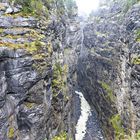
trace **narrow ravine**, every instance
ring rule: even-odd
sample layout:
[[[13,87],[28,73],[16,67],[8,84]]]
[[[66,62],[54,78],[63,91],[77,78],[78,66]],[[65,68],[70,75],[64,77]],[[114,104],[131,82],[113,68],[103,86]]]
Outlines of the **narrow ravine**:
[[[74,92],[77,94],[78,94],[81,102],[81,107],[80,105],[81,109],[80,107],[81,113],[81,114],[76,126],[76,135],[75,136],[76,140],[83,140],[84,137],[86,133],[86,125],[88,118],[91,114],[91,110],[90,112],[91,109],[88,103],[85,99],[82,93],[77,91]]]
[[[99,122],[97,118],[97,113],[96,115],[95,110],[93,111],[81,92],[75,91],[75,93],[79,96],[80,102],[80,111],[81,113],[79,117],[78,121],[76,125],[76,130],[75,139],[78,140],[104,140],[101,128],[100,127]]]

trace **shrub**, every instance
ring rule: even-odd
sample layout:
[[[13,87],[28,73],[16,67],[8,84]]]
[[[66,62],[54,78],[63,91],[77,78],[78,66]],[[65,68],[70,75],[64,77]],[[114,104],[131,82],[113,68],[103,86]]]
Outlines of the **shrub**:
[[[15,0],[14,3],[15,4],[23,5],[22,6],[22,13],[25,15],[30,14],[36,16],[40,16],[41,14],[45,14],[44,13],[47,15],[49,13],[45,13],[47,11],[43,8],[43,2],[40,0],[39,1],[33,0]]]
[[[62,93],[66,92],[66,88],[67,76],[67,72],[68,70],[67,65],[62,66],[60,63],[55,63],[53,67],[53,74],[52,85],[54,96],[57,96],[60,92],[64,92]]]
[[[124,132],[124,128],[122,126],[122,122],[121,118],[119,114],[117,114],[113,116],[110,121],[114,129],[115,133],[115,139],[117,140],[124,139],[125,133]]]
[[[108,84],[102,81],[99,81],[99,83],[100,83],[102,88],[106,91],[107,95],[107,97],[108,97],[110,101],[114,102],[115,101],[115,97],[111,88]]]

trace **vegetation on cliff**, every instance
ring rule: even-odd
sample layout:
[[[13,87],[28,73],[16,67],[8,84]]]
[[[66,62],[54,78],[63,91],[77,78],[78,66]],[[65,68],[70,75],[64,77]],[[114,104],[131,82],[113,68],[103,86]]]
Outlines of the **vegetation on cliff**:
[[[57,137],[56,135],[52,140],[67,140],[67,133],[65,132],[60,133]]]
[[[31,86],[35,86],[38,77],[32,77],[32,74],[35,70],[37,70],[37,74],[39,72],[40,75],[45,71],[48,72],[44,77],[39,77],[44,80],[43,82],[47,84],[47,86],[50,86],[52,90],[53,95],[51,96],[52,98],[57,98],[59,94],[61,99],[62,96],[66,97],[68,92],[67,89],[68,66],[62,63],[54,62],[53,64],[52,59],[55,59],[51,56],[54,53],[53,46],[55,44],[56,45],[54,40],[59,41],[62,43],[62,40],[58,36],[53,36],[53,33],[55,29],[52,30],[52,28],[56,28],[54,26],[56,26],[54,22],[61,21],[62,19],[65,20],[65,18],[71,17],[76,14],[76,5],[74,0],[11,0],[12,6],[16,5],[21,5],[21,12],[6,14],[5,12],[4,17],[1,21],[4,21],[4,24],[7,24],[7,26],[3,25],[1,22],[1,28],[0,28],[0,47],[3,48],[8,48],[6,53],[2,56],[7,55],[8,49],[13,51],[10,56],[14,51],[22,49],[21,50],[24,50],[26,53],[27,58],[25,60],[30,57],[31,61],[29,64],[27,64],[28,71],[24,70],[20,73],[20,71],[18,73],[15,72],[14,76],[16,75],[14,78],[11,76],[8,77],[9,79],[7,79],[8,82],[11,81],[15,81],[10,83],[10,86],[8,85],[11,88],[11,92],[7,93],[10,94],[10,96],[13,96],[13,93],[20,92],[17,89],[20,87],[21,94],[23,89],[21,87],[25,86],[25,93],[31,88]],[[98,81],[98,84],[100,86],[101,92],[103,92],[103,98],[104,100],[100,100],[102,95],[99,97],[95,105],[98,104],[98,106],[106,106],[102,101],[107,100],[107,103],[109,103],[112,106],[113,102],[115,104],[117,102],[116,94],[121,92],[121,89],[125,90],[124,87],[121,87],[121,84],[119,85],[120,91],[115,92],[112,86],[110,86],[112,84],[106,83],[106,80],[104,80],[104,76],[102,75],[102,69],[104,70],[105,67],[107,67],[104,75],[109,77],[107,79],[112,78],[115,82],[112,85],[117,83],[115,83],[118,79],[116,81],[114,80],[117,77],[116,70],[117,68],[111,68],[118,64],[116,63],[114,65],[105,65],[108,64],[108,61],[105,61],[110,59],[110,56],[116,59],[115,54],[119,53],[116,50],[121,47],[121,43],[117,44],[117,40],[121,41],[117,37],[119,28],[116,29],[115,26],[117,26],[117,22],[111,21],[112,23],[115,23],[113,26],[107,21],[107,17],[105,17],[105,21],[107,21],[107,26],[104,28],[104,31],[106,32],[106,29],[108,27],[110,29],[108,30],[108,34],[104,34],[102,32],[96,32],[96,37],[92,36],[94,33],[91,32],[91,35],[89,31],[87,34],[84,34],[86,36],[87,34],[90,34],[91,38],[88,40],[88,37],[83,39],[83,46],[89,44],[92,47],[91,50],[93,50],[93,56],[96,50],[98,51],[94,57],[98,56],[102,62],[97,61],[97,65],[94,65],[91,70],[86,76],[89,74],[90,79],[93,87],[94,84],[95,88],[97,87],[95,86],[97,81],[93,82],[94,78],[92,79],[94,73],[92,74],[93,69],[96,69],[97,65],[99,65],[98,70],[99,73],[97,73],[97,75],[94,76],[98,79],[98,76],[102,78],[100,82]],[[125,127],[123,126],[123,119],[122,116],[119,114],[113,115],[112,117],[108,117],[110,126],[114,129],[115,136],[114,136],[115,140],[125,140],[125,139],[131,140],[139,140],[140,139],[140,131],[135,130],[136,132],[133,139],[132,136],[130,136],[130,134],[126,134]],[[46,32],[48,26],[44,26],[45,30],[40,29],[38,25],[34,26],[34,22],[38,21],[38,19],[45,19],[45,21],[48,23],[51,18],[54,18],[54,21],[52,21],[52,28],[50,29],[52,32],[50,32],[51,35],[50,36]],[[6,68],[6,73],[8,68],[11,67],[11,69],[23,69],[24,67],[24,61],[20,63],[23,63],[20,68],[18,68],[18,64],[16,63],[16,66],[14,62],[10,62],[3,66],[0,67],[4,67],[4,73]],[[123,7],[125,12],[129,10],[131,6],[139,2],[140,0],[126,0],[125,6]],[[13,139],[14,135],[16,129],[10,126],[7,130],[7,135],[10,139]],[[53,138],[53,140],[66,140],[67,139],[67,135],[66,132],[63,132]],[[103,21],[104,15],[101,18],[96,18],[96,23],[94,23],[94,27],[96,23],[99,25],[98,28],[100,30],[100,27],[102,28],[104,21]],[[133,65],[140,65],[140,57],[137,55],[131,61]],[[136,43],[140,42],[140,30],[139,29],[136,31],[135,36],[136,36]],[[121,77],[122,75],[119,75],[121,80],[120,83],[126,82],[128,78],[125,77],[125,72],[123,72],[124,79]],[[55,121],[58,121],[57,114],[59,117],[58,118],[62,118],[58,115],[61,114],[60,112],[58,114],[54,112],[56,116],[53,118],[53,124]],[[28,109],[32,109],[32,107],[35,105],[27,102],[26,106],[28,107]],[[18,80],[21,81],[22,85],[16,86],[13,83],[19,83]],[[47,78],[51,81],[50,85],[45,81]],[[13,58],[11,56],[9,57],[6,56],[6,59],[9,59],[13,61]],[[102,110],[97,110],[101,113],[103,112],[104,115],[104,108]],[[50,75],[48,74],[49,72],[47,71],[46,67],[50,69]],[[111,40],[110,42],[104,42],[105,39]],[[6,33],[8,28],[12,33]],[[21,34],[17,34],[17,32],[22,29]],[[27,76],[24,83],[24,77],[26,76],[26,73],[29,75]],[[99,42],[93,40],[93,42],[90,42],[92,39],[98,40]],[[112,32],[110,31],[115,30],[115,34],[112,34]],[[110,106],[107,108],[107,110],[111,110],[115,114],[110,108]],[[101,44],[104,44],[104,47],[101,48]],[[101,116],[104,120],[103,121],[107,121],[103,117],[105,116]],[[65,98],[62,98],[61,102],[65,102],[63,99]],[[59,29],[56,29],[56,32],[59,32]],[[122,50],[122,56],[125,57]],[[14,56],[14,60],[16,60],[16,55]],[[10,19],[11,21],[7,23],[7,21]],[[106,48],[108,49],[106,52],[104,51]],[[103,62],[103,68],[101,67],[102,63]],[[16,87],[14,92],[12,90]],[[88,90],[85,91],[89,91],[90,88],[88,87]],[[89,63],[91,66],[92,61]],[[59,25],[58,28],[62,28]],[[98,47],[100,46],[100,49],[98,50]],[[32,67],[34,71],[31,71]],[[47,77],[45,80],[44,79],[45,76]],[[22,95],[24,97],[24,91]],[[127,103],[125,101],[122,104]],[[30,22],[33,23],[31,26]],[[117,57],[118,60],[120,56]],[[106,59],[101,59],[107,57]],[[79,82],[84,82],[84,80]],[[98,93],[97,91],[95,97]],[[56,123],[55,126],[58,127]],[[86,70],[83,73],[86,73]],[[25,74],[22,76],[22,73]],[[76,30],[74,32],[78,32]],[[116,50],[114,48],[118,48]],[[3,61],[3,57],[1,61]],[[118,61],[118,63],[122,63]],[[102,68],[100,72],[100,68]],[[28,72],[32,72],[28,74]],[[20,74],[22,77],[20,78]],[[137,78],[137,82],[139,79]],[[28,89],[26,90],[26,86]],[[93,92],[93,88],[91,92]],[[20,102],[24,102],[24,101],[20,101]],[[50,124],[52,123],[52,119]],[[4,102],[7,100],[5,99]],[[87,42],[84,42],[87,40]],[[131,51],[128,52],[131,53]],[[7,65],[10,65],[9,67]],[[112,73],[112,75],[109,74]],[[139,75],[136,73],[136,75]],[[49,78],[47,76],[50,76]],[[113,78],[111,77],[113,75]],[[86,85],[86,82],[84,86]],[[134,92],[134,95],[136,91]],[[129,94],[129,92],[126,93]],[[53,108],[53,106],[50,107]],[[61,121],[64,121],[61,119]],[[57,131],[56,134],[58,134]],[[126,43],[123,44],[122,46]],[[61,36],[63,38],[63,36]]]
[[[40,1],[32,0],[10,0],[11,2],[12,3],[16,5],[18,4],[22,6],[22,14],[25,15],[32,15],[38,17],[43,16],[47,18],[49,18],[49,15],[53,13],[59,17],[61,17],[67,13],[69,17],[73,15],[74,13],[75,15],[75,10],[77,9],[76,6],[76,4],[74,0],[58,0],[60,1],[54,0],[38,0]]]
[[[67,82],[67,78],[68,66],[66,65],[63,66],[59,63],[55,63],[53,67],[53,77],[52,81],[53,95],[56,96],[60,93],[64,93],[66,95],[64,95],[66,98],[67,88],[67,84],[66,86]]]

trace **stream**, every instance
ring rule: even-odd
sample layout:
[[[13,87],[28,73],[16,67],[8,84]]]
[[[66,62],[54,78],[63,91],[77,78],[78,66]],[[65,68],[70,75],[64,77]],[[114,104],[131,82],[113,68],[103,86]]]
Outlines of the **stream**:
[[[77,111],[80,111],[80,115],[76,125],[76,129],[75,140],[104,140],[104,139],[101,127],[100,126],[99,121],[97,117],[96,111],[91,109],[91,108],[89,104],[84,97],[84,96],[81,92],[75,91],[75,93],[78,97],[80,101],[80,106],[77,106]]]

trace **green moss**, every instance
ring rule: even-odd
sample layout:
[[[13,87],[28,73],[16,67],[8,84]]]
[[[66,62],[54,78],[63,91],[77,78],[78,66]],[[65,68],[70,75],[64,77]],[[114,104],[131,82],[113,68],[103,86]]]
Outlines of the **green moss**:
[[[40,54],[36,54],[33,56],[34,60],[44,60],[45,57],[46,59],[47,55],[48,54],[42,53],[38,53]]]
[[[46,60],[46,58],[51,56],[50,52],[49,52],[50,50],[48,52],[47,54],[48,46],[49,46],[49,50],[50,49],[50,46],[45,43],[41,41],[37,40],[29,43],[22,44],[18,44],[6,42],[1,42],[0,40],[0,47],[4,47],[3,46],[16,50],[17,49],[23,49],[27,51],[28,53],[32,55],[32,57],[35,61],[33,65],[33,68],[37,70],[40,74],[47,68],[49,64]]]
[[[37,51],[41,51],[44,47],[46,50],[46,45],[47,47],[46,43],[42,42],[41,40],[45,38],[45,36],[38,31],[32,30],[34,29],[22,28],[14,28],[9,30],[13,31],[11,30],[15,31],[16,29],[17,31],[18,32],[26,31],[27,33],[24,35],[23,36],[19,35],[14,35],[10,34],[3,37],[0,37],[1,41],[0,42],[0,47],[1,47],[5,46],[10,48],[13,49],[24,49],[28,52],[32,54],[37,53],[39,52]],[[31,38],[32,40],[36,40],[35,41],[28,43],[23,43],[25,44],[21,43],[22,44],[18,43],[4,42],[1,40],[6,37],[7,38],[13,39],[26,38],[24,39]],[[0,29],[0,32],[3,32],[4,30],[5,29]]]
[[[56,135],[53,139],[52,137],[52,140],[67,140],[67,136],[66,132],[64,132],[60,133],[57,137]]]
[[[31,109],[34,105],[34,103],[26,102],[25,101],[25,106],[29,109]]]
[[[113,116],[110,120],[111,123],[113,128],[114,128],[115,134],[115,140],[120,140],[125,138],[125,134],[124,129],[122,126],[122,122],[121,118],[119,114],[117,114]]]
[[[104,90],[107,92],[107,96],[109,99],[110,100],[113,102],[115,101],[115,95],[114,97],[113,92],[110,86],[106,83],[102,81],[99,81],[99,82]]]
[[[46,68],[50,66],[50,64],[47,60],[46,62],[46,58],[50,58],[53,52],[52,47],[50,41],[47,45],[43,42],[37,41],[36,43],[34,42],[31,46],[31,47],[28,47],[28,51],[31,53],[34,53],[33,58],[37,61],[33,64],[33,68],[34,68],[40,73],[42,73]],[[46,50],[45,53],[41,50]],[[33,47],[34,45],[37,47]]]
[[[48,0],[42,1],[44,0],[35,1],[37,0],[12,0],[10,1],[15,3],[13,4],[17,4],[22,5],[22,11],[20,12],[20,16],[30,16],[28,15],[32,16],[39,17],[42,15],[46,17],[48,17],[48,15],[49,13],[45,11],[48,11],[46,6],[44,6],[44,3]],[[15,13],[14,15],[16,15]],[[13,14],[12,15],[13,17]]]
[[[4,47],[2,46],[8,47],[12,49],[24,48],[22,47],[25,45],[21,44],[17,44],[8,42],[2,42],[1,40],[0,45],[0,47]]]
[[[61,92],[66,93],[67,91],[66,84],[67,80],[67,76],[68,66],[66,65],[63,66],[59,63],[55,63],[53,67],[53,77],[52,84],[53,92],[54,94],[52,95],[56,96]]]
[[[53,51],[53,48],[51,42],[48,42],[47,48],[48,50],[49,55],[51,55]]]
[[[9,34],[5,36],[2,38],[7,38],[14,39],[18,39],[22,37],[19,35],[13,35]],[[23,35],[22,38],[24,38]]]
[[[133,137],[131,136],[126,135],[125,137],[128,138],[123,140],[140,140],[140,130],[138,130],[134,135]]]
[[[42,1],[30,0],[15,0],[16,5],[17,3],[21,5],[22,5],[22,12],[24,15],[29,14],[33,14],[31,15],[37,14],[41,14],[43,8],[43,4]]]
[[[10,127],[8,133],[8,138],[11,139],[14,137],[14,128],[12,127]]]
[[[122,117],[118,114],[117,114],[113,116],[112,117],[110,120],[110,122],[113,128],[114,128],[115,136],[115,140],[140,140],[140,130],[137,131],[134,135],[135,136],[132,136],[125,132],[121,118]],[[131,129],[130,132],[128,133],[131,133]]]
[[[28,39],[29,38],[33,40],[37,40],[36,39],[40,41],[41,40],[45,38],[45,35],[41,33],[40,34],[40,30],[37,30],[37,31],[33,29],[25,28],[14,28],[10,29],[11,32],[15,32],[16,31],[20,33],[21,31],[21,33],[24,32],[26,33],[23,35],[16,35],[10,34],[3,36],[11,39],[16,39],[23,38]],[[5,29],[0,29],[0,33],[3,32],[5,32]]]
[[[136,57],[138,58],[133,58],[132,63],[132,64],[139,65],[140,65],[140,57]]]
[[[139,28],[136,32],[136,41],[139,42],[140,42],[140,30]]]
[[[0,34],[3,33],[4,29],[0,28]]]
[[[138,132],[136,134],[136,140],[140,140],[140,130],[138,130]]]
[[[28,37],[37,38],[39,40],[43,39],[44,37],[45,39],[45,35],[42,34],[34,30],[30,30],[30,33],[24,36]]]
[[[33,54],[34,61],[35,60],[36,60],[34,64],[33,63],[33,68],[35,68],[40,74],[49,66],[49,62],[45,60],[47,59],[45,58],[49,58],[51,56],[49,52],[47,52],[48,48],[48,45],[45,43],[38,40],[34,42],[33,42],[26,47],[26,50],[32,54]]]
[[[73,16],[71,15],[75,14],[76,10],[75,11],[76,7],[76,3],[75,0],[58,0],[60,1],[54,0],[42,0],[36,1],[38,0],[12,0],[10,1],[15,3],[13,4],[17,4],[22,5],[22,12],[21,12],[23,16],[27,16],[31,15],[36,17],[40,17],[42,16],[46,17],[47,20],[49,17],[50,12],[53,10],[53,13],[58,16],[58,18],[65,14],[66,12],[68,15],[69,16]],[[55,6],[55,10],[54,8]]]
[[[41,74],[45,71],[43,70],[45,70],[50,66],[47,62],[43,61],[40,62],[40,59],[37,63],[36,61],[32,66],[35,70],[37,70],[38,73]]]
[[[29,16],[25,16],[21,13],[23,12],[20,12],[16,13],[11,13],[13,14],[9,13],[8,14],[6,13],[5,12],[4,16],[16,18],[20,16],[21,17],[27,17]]]
[[[30,53],[33,53],[38,51],[42,49],[41,48],[45,47],[46,44],[45,43],[38,40],[35,41],[30,43],[20,44],[13,43],[9,42],[2,42],[1,40],[0,44],[0,48],[1,47],[5,46],[10,48],[13,49],[21,49],[19,48],[24,49]]]

